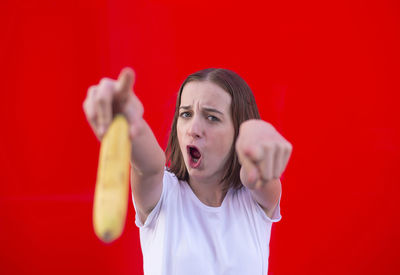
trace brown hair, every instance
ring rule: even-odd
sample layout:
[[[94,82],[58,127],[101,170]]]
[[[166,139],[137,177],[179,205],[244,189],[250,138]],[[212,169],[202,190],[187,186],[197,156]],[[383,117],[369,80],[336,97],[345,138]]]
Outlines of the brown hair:
[[[198,71],[188,76],[184,81],[180,87],[176,102],[176,107],[166,150],[168,170],[176,175],[178,179],[182,180],[189,181],[189,175],[185,165],[182,153],[180,149],[177,134],[177,122],[179,115],[179,110],[181,99],[183,89],[187,83],[195,81],[209,81],[219,86],[231,95],[231,111],[234,128],[234,139],[230,154],[225,166],[225,173],[222,178],[220,183],[225,183],[224,188],[226,190],[230,188],[239,189],[243,186],[240,180],[240,166],[235,149],[235,145],[239,130],[240,124],[245,121],[251,119],[259,119],[260,117],[258,109],[252,91],[245,81],[237,74],[231,70],[210,68]]]

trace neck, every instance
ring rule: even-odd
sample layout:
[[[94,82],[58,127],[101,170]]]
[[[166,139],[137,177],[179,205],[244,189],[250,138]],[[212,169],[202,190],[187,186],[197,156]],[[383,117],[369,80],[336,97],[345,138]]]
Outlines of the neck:
[[[217,207],[221,206],[227,192],[228,191],[224,191],[223,185],[217,181],[212,182],[208,181],[204,182],[191,178],[189,180],[189,185],[195,194],[201,202],[208,206]]]

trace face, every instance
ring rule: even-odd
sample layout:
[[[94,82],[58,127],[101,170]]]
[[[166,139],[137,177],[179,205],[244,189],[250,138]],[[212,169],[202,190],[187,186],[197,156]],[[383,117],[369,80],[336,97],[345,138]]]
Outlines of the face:
[[[190,179],[203,181],[208,180],[209,182],[220,181],[224,173],[224,166],[229,157],[230,151],[233,145],[234,135],[234,128],[230,109],[231,105],[231,97],[227,92],[217,85],[208,81],[193,81],[185,85],[182,92],[177,125],[177,133],[179,144]]]

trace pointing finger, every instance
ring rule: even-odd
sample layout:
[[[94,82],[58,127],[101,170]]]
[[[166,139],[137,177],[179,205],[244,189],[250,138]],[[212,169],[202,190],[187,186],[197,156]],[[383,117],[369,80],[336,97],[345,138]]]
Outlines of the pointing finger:
[[[134,71],[130,68],[127,67],[127,68],[122,69],[120,73],[117,81],[116,90],[119,93],[125,93],[131,90],[134,83],[135,75]]]
[[[242,161],[241,178],[241,180],[245,182],[247,187],[251,189],[254,188],[256,183],[259,178],[259,175],[257,167],[249,160],[246,158],[245,157]]]
[[[249,146],[249,147],[245,149],[244,153],[246,157],[250,159],[252,162],[257,163],[261,161],[264,157],[264,151],[262,147],[260,146]]]

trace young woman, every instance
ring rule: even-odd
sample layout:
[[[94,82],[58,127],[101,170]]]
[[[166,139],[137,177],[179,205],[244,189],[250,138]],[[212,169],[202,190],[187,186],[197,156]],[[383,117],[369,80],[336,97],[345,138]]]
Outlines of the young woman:
[[[103,78],[98,85],[90,87],[84,103],[84,110],[88,120],[97,137],[101,140],[115,113],[124,113],[130,125],[130,137],[132,144],[131,162],[132,172],[131,183],[136,214],[136,223],[140,230],[141,245],[144,259],[144,275],[172,274],[176,275],[191,274],[267,274],[270,236],[272,223],[281,220],[279,202],[281,194],[280,178],[287,165],[293,146],[276,131],[272,125],[260,119],[254,96],[245,81],[234,72],[223,69],[206,69],[190,75],[181,86],[177,99],[175,113],[166,152],[167,158],[157,142],[150,128],[143,119],[143,106],[133,92],[134,72],[130,69],[123,69],[117,81]]]

